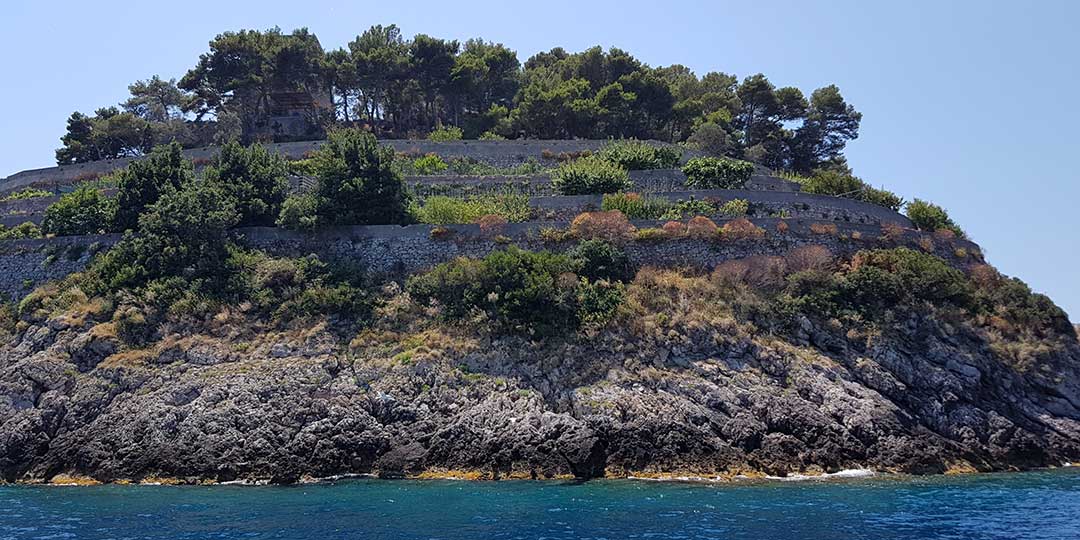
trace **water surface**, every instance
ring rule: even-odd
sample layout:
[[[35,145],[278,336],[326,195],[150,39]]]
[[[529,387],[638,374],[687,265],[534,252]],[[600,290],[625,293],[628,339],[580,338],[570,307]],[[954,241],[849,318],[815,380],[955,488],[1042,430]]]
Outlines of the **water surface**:
[[[275,487],[218,486],[200,487],[154,486],[0,486],[0,539],[326,539],[349,538],[378,539],[794,539],[1080,539],[1080,468],[1042,472],[922,478],[877,477],[866,479],[728,484],[677,483],[619,480],[580,483],[511,481],[497,482],[351,480],[328,484]]]

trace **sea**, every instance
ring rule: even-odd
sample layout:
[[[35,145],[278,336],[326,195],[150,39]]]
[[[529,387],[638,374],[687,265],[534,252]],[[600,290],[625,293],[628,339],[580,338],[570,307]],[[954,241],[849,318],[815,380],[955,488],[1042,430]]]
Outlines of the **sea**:
[[[824,477],[713,482],[705,480],[496,481],[344,479],[291,486],[32,486],[16,485],[0,486],[0,539],[394,539],[814,539],[1080,539],[1080,467],[1035,472],[915,477],[871,474],[855,471]]]

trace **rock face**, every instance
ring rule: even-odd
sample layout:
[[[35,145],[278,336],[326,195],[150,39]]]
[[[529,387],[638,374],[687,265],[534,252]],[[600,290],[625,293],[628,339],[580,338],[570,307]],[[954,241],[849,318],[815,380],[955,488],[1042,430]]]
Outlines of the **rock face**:
[[[805,320],[794,336],[745,335],[727,325],[697,326],[640,336],[630,329],[610,329],[585,338],[537,344],[514,338],[484,338],[442,330],[425,332],[409,346],[381,350],[360,348],[346,355],[343,342],[316,328],[296,335],[222,329],[160,344],[151,350],[117,353],[108,336],[84,327],[42,324],[24,330],[0,351],[0,478],[8,482],[46,480],[58,474],[86,475],[102,481],[168,476],[190,481],[266,480],[283,483],[341,474],[372,473],[390,477],[440,471],[471,471],[489,477],[615,476],[633,474],[721,474],[756,471],[773,474],[858,468],[936,474],[952,468],[990,470],[1047,466],[1080,459],[1080,346],[1074,341],[1040,352],[1034,367],[1023,370],[1005,364],[973,334],[932,319],[913,315],[885,336],[855,336]]]

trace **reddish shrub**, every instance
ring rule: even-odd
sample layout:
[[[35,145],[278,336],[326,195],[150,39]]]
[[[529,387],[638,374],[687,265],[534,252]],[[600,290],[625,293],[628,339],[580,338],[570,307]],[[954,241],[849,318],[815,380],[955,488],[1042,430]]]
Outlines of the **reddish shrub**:
[[[737,218],[726,223],[720,231],[725,239],[737,240],[750,239],[757,239],[765,237],[765,230],[755,225],[746,218]]]
[[[941,228],[943,229],[937,229],[933,234],[934,239],[942,242],[947,243],[954,241],[957,237],[956,233],[953,230]]]
[[[696,216],[687,223],[686,233],[689,237],[696,238],[712,238],[717,235],[719,228],[711,219],[703,216]]]
[[[1000,273],[993,267],[987,264],[977,264],[969,267],[969,277],[976,285],[982,288],[992,288],[997,286],[1001,279]]]
[[[833,255],[827,247],[820,245],[806,245],[788,251],[784,256],[784,260],[786,267],[789,272],[798,272],[810,270],[815,271],[827,271],[832,269],[834,261]]]
[[[485,238],[493,238],[503,234],[508,223],[505,217],[495,214],[489,214],[477,218],[476,223],[480,228],[480,235]]]
[[[838,228],[836,224],[830,223],[811,223],[810,228],[811,232],[815,234],[836,236],[838,233]]]
[[[776,227],[777,232],[783,234],[788,232],[790,228],[786,221],[781,220],[777,222]]]
[[[917,243],[920,248],[924,251],[928,253],[932,253],[936,250],[936,246],[933,240],[930,236],[924,235],[919,238]]]
[[[615,242],[624,241],[634,236],[636,229],[621,211],[613,210],[614,211],[585,212],[580,214],[572,221],[570,229],[572,234],[578,238],[587,239],[597,238]]]
[[[775,256],[755,256],[746,258],[726,261],[717,265],[712,274],[713,279],[723,283],[743,283],[756,287],[764,287],[775,286],[783,284],[786,266],[783,258]]]
[[[662,226],[662,230],[671,238],[675,238],[683,236],[687,231],[687,227],[683,223],[676,221],[668,221]]]
[[[901,225],[891,222],[881,223],[881,227],[885,239],[895,241],[903,237],[904,229]]]

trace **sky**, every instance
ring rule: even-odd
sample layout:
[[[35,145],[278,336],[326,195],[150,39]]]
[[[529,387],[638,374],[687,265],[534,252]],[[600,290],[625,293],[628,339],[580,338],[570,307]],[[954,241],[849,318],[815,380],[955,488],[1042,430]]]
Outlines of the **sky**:
[[[916,197],[939,203],[983,247],[989,262],[1051,297],[1080,323],[1080,290],[1074,277],[1080,264],[1080,241],[1074,229],[1080,194],[1080,146],[1076,138],[1080,109],[1073,101],[1080,87],[1080,35],[1073,27],[1080,18],[1080,1],[1005,2],[1000,0],[875,2],[859,1],[605,1],[471,2],[467,1],[353,2],[261,0],[257,2],[186,0],[179,2],[5,0],[0,37],[0,104],[0,177],[28,168],[51,166],[68,116],[75,110],[86,112],[124,100],[128,83],[155,75],[180,78],[207,49],[208,41],[223,30],[281,28],[287,31],[307,25],[327,50],[341,47],[372,24],[397,24],[407,37],[420,33],[461,40],[478,36],[516,49],[520,60],[557,46],[576,52],[594,45],[621,47],[652,66],[682,63],[700,74],[719,70],[742,77],[763,72],[778,86],[798,86],[807,94],[818,87],[837,83],[846,99],[864,114],[859,136],[845,152],[856,174],[875,185],[887,187],[909,200]]]

